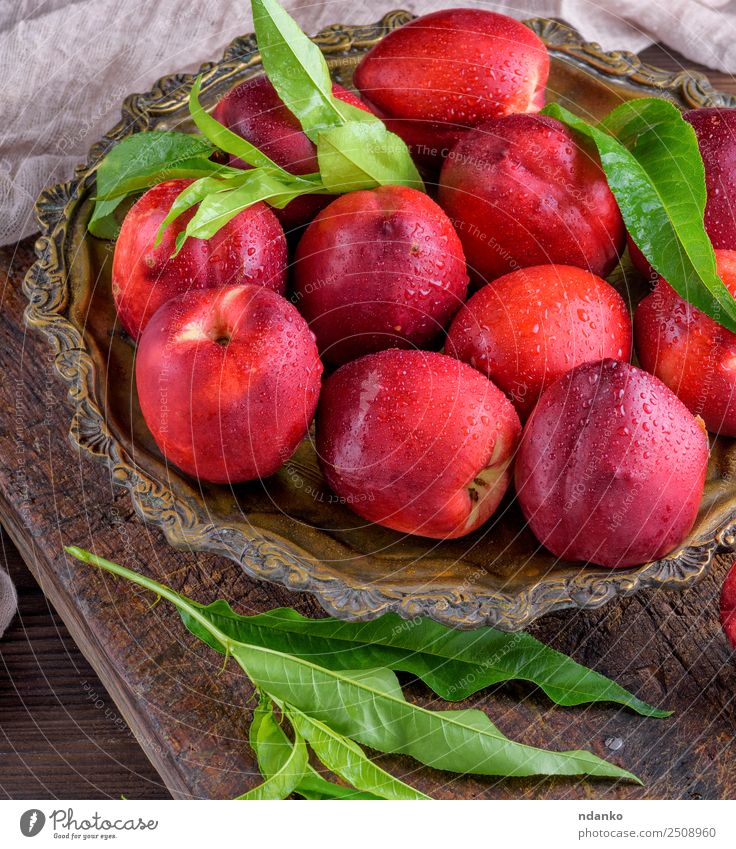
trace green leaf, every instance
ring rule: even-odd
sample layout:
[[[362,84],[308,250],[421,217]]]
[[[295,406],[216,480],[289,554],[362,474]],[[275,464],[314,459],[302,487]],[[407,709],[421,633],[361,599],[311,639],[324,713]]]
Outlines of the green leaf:
[[[200,75],[193,83],[189,100],[189,109],[193,119],[200,132],[218,148],[237,157],[243,161],[255,167],[266,167],[277,173],[287,173],[264,153],[245,139],[230,130],[215,119],[202,107],[199,101],[202,79]]]
[[[250,728],[250,742],[257,756],[259,769],[264,778],[268,778],[280,771],[288,758],[293,746],[282,727],[277,721],[274,713],[272,700],[261,692],[257,707]],[[318,772],[308,765],[307,770],[294,791],[306,799],[374,800],[381,797],[368,793],[364,793],[342,786],[323,778]]]
[[[97,200],[94,205],[93,213],[88,224],[88,229],[96,238],[112,240],[116,238],[121,226],[114,213],[123,200],[123,197],[108,201]]]
[[[308,742],[321,762],[329,769],[357,788],[385,799],[402,800],[428,799],[429,797],[394,777],[369,760],[361,748],[350,739],[334,731],[327,725],[303,713],[293,706],[285,704],[284,709],[292,725]]]
[[[203,626],[239,664],[252,682],[275,700],[288,704],[343,735],[379,751],[406,754],[431,767],[462,773],[508,776],[551,775],[586,775],[629,780],[641,783],[634,775],[588,752],[579,750],[556,752],[536,748],[508,740],[491,722],[487,715],[477,710],[432,711],[406,701],[394,673],[387,669],[353,672],[330,670],[286,653],[234,640],[222,631],[209,619],[205,610],[162,584],[76,547],[70,547],[65,550],[79,559],[125,578],[168,600]]]
[[[160,244],[165,230],[187,210],[201,202],[208,195],[232,189],[248,181],[250,172],[238,169],[237,174],[233,174],[222,177],[218,175],[200,178],[181,191],[175,199],[169,212],[160,225],[155,242],[156,246]]]
[[[119,225],[113,213],[126,196],[139,192],[168,179],[205,175],[221,170],[225,167],[209,160],[214,150],[211,144],[200,137],[178,132],[160,131],[143,131],[124,139],[112,148],[98,166],[96,174],[96,190],[95,207],[87,229],[99,238],[113,239],[119,230]]]
[[[378,185],[403,185],[423,190],[424,184],[403,140],[387,130],[383,124],[370,124],[350,123],[319,132],[317,138],[317,153],[321,177],[325,189],[333,193],[341,193],[373,188]]]
[[[537,685],[557,704],[568,706],[605,701],[622,704],[646,716],[663,717],[671,714],[648,705],[608,678],[577,663],[565,655],[549,648],[526,633],[505,633],[489,627],[467,632],[454,630],[428,619],[403,620],[393,613],[368,622],[345,622],[333,618],[308,619],[289,607],[251,616],[240,616],[222,599],[204,607],[209,619],[224,633],[237,640],[283,651],[333,669],[368,669],[383,667],[416,675],[445,700],[462,700],[488,686],[508,680],[525,680]],[[186,627],[215,649],[222,651],[221,647],[199,623],[184,613],[182,617]]]
[[[294,743],[289,742],[287,737],[288,751],[285,758],[277,765],[273,762],[272,755],[263,752],[276,744],[281,749],[281,741],[279,731],[283,732],[278,726],[269,707],[271,703],[269,699],[262,699],[256,711],[250,731],[250,743],[257,755],[260,769],[265,778],[264,783],[236,798],[240,800],[263,800],[284,799],[293,793],[307,774],[308,768],[308,755],[304,739],[298,729],[294,727]],[[261,763],[263,758],[269,758],[272,764],[271,768],[265,770]]]
[[[658,98],[641,98],[617,106],[596,129],[558,104],[549,104],[542,112],[559,120],[591,139],[597,148],[609,185],[617,201],[630,235],[654,268],[682,297],[732,331],[736,331],[736,302],[717,274],[714,251],[703,224],[706,195],[704,168],[693,128],[686,122],[673,104]]]
[[[199,208],[188,224],[184,236],[205,239],[209,238],[238,214],[245,209],[260,201],[266,201],[273,206],[282,207],[299,195],[320,191],[320,185],[310,177],[297,177],[284,172],[283,176],[274,173],[267,169],[258,168],[243,172],[243,176],[236,188],[206,195],[199,204]]]
[[[586,775],[639,781],[632,774],[585,751],[553,752],[510,741],[492,724],[486,714],[478,710],[432,711],[406,701],[394,673],[386,669],[353,672],[329,670],[280,652],[233,643],[230,651],[249,677],[273,697],[295,707],[341,734],[379,751],[409,755],[427,766],[452,772],[517,777],[535,775]]]
[[[332,83],[328,67],[321,50],[303,33],[294,19],[274,0],[252,0],[252,9],[257,42],[265,72],[284,104],[297,118],[306,134],[314,140],[316,130],[345,123],[345,110],[341,109],[332,95]]]

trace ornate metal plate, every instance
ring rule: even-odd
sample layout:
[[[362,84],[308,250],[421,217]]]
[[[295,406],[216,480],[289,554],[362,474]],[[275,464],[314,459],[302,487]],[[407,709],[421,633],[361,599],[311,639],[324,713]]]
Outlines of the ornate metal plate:
[[[703,575],[718,547],[733,545],[736,526],[736,451],[731,440],[715,440],[705,496],[697,524],[686,544],[665,559],[630,570],[610,571],[561,562],[539,549],[510,497],[486,527],[461,540],[440,543],[406,536],[363,523],[333,497],[323,483],[308,439],[281,472],[267,480],[232,488],[201,485],[166,466],[142,420],[133,383],[133,347],[116,326],[109,281],[112,245],[86,236],[96,165],[116,141],[143,129],[187,128],[186,100],[193,77],[177,73],[163,78],[148,93],[131,95],[124,101],[121,120],[90,152],[88,162],[78,168],[74,179],[44,191],[36,203],[41,235],[36,244],[37,259],[25,279],[28,324],[44,333],[55,351],[55,367],[66,382],[75,411],[69,432],[74,442],[106,466],[115,482],[127,488],[138,515],[163,531],[171,545],[235,559],[249,575],[315,594],[326,610],[342,618],[367,619],[391,610],[407,618],[424,615],[463,629],[490,624],[509,631],[522,628],[544,613],[567,607],[596,606],[651,585],[682,589]],[[603,52],[566,26],[542,18],[526,22],[546,42],[554,59],[548,97],[566,103],[585,115],[601,116],[621,100],[655,93],[684,106],[736,105],[736,98],[714,91],[704,76],[687,72],[672,74],[642,64],[634,54]],[[334,77],[347,84],[360,56],[386,33],[412,18],[407,12],[391,12],[373,26],[332,26],[314,38],[327,56]],[[212,105],[228,88],[261,69],[253,35],[234,40],[220,61],[204,65],[203,103]],[[635,301],[637,285],[628,274],[627,298]]]

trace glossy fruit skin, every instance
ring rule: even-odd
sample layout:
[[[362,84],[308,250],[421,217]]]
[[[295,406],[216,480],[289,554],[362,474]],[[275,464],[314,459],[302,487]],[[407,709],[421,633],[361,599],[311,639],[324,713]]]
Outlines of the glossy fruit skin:
[[[661,277],[654,291],[640,302],[635,313],[635,339],[637,354],[642,367],[662,380],[694,414],[701,417],[710,432],[736,437],[736,335],[681,298]],[[716,256],[719,275],[731,293],[736,297],[736,251],[716,250]]]
[[[720,600],[720,619],[724,633],[728,639],[732,647],[736,648],[736,561],[731,566],[730,570],[723,585]]]
[[[736,250],[736,110],[728,108],[703,108],[687,112],[682,116],[694,127],[705,169],[707,197],[704,219],[704,224],[714,248]]]
[[[325,361],[338,365],[363,355],[388,348],[431,347],[466,298],[468,279],[462,247],[450,221],[440,207],[423,192],[400,186],[386,186],[342,195],[321,212],[307,228],[297,248],[292,273],[295,303],[309,323]]]
[[[573,266],[545,265],[521,269],[498,279],[479,290],[460,310],[449,329],[444,351],[480,370],[510,397],[523,421],[528,417],[544,388],[580,363],[610,358],[629,361],[631,355],[632,339],[631,319],[626,304],[615,289],[599,277]]]
[[[464,248],[472,279],[488,282],[520,268],[551,263],[577,266],[605,278],[616,264],[625,244],[626,231],[618,207],[595,155],[589,148],[580,145],[571,132],[555,119],[536,115],[513,115],[487,122],[466,134],[451,151],[441,171],[438,201],[455,225]]]
[[[362,96],[385,121],[388,127],[406,141],[415,157],[424,161],[440,160],[466,131],[488,119],[521,112],[537,112],[544,104],[544,91],[549,71],[549,58],[545,45],[531,30],[512,18],[485,10],[451,9],[422,16],[390,33],[365,55],[354,74],[354,81]]]
[[[262,286],[246,285],[222,289],[191,292],[167,302],[154,315],[143,334],[136,354],[136,383],[143,416],[163,455],[190,476],[214,483],[237,483],[271,475],[289,458],[307,432],[318,402],[322,367],[312,335],[302,317],[286,299]]]
[[[653,376],[629,364],[608,359],[597,363],[586,363],[569,372],[545,391],[524,429],[514,471],[518,501],[536,538],[558,558],[593,563],[612,568],[628,567],[663,557],[684,540],[694,523],[702,495],[708,459],[708,442],[704,428],[668,388]]]
[[[655,283],[658,276],[642,252],[633,240],[631,236],[627,232],[627,246],[632,264],[640,274]]]
[[[272,84],[264,74],[252,78],[237,86],[221,99],[213,112],[215,119],[260,149],[279,166],[294,174],[303,175],[319,171],[315,145],[304,133],[298,120],[283,104]],[[297,198],[282,209],[274,211],[287,233],[305,224],[333,198],[329,195],[310,195]],[[366,111],[370,111],[366,105],[352,93],[338,84],[333,84],[332,91],[336,98]],[[251,167],[237,157],[229,156],[229,165],[245,168]]]
[[[360,517],[398,531],[440,539],[461,537],[479,527],[493,514],[511,479],[510,465],[521,429],[517,414],[502,392],[476,370],[454,359],[435,352],[387,350],[351,362],[338,369],[324,384],[317,420],[317,447],[322,469],[331,487]]]
[[[241,212],[208,240],[189,238],[178,255],[174,258],[176,236],[183,231],[197,209],[188,210],[167,228],[159,245],[154,246],[158,230],[177,196],[192,180],[172,180],[152,187],[138,200],[125,217],[115,248],[112,271],[112,290],[118,317],[126,331],[134,340],[138,340],[147,323],[160,306],[171,298],[186,292],[246,283],[258,284],[281,293],[286,289],[287,248],[282,227],[266,204],[259,203]]]

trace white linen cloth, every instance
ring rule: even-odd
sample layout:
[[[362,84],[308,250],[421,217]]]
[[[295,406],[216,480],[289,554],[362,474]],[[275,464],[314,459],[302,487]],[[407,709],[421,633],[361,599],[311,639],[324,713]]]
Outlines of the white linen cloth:
[[[163,74],[181,70],[194,71],[201,63],[219,57],[227,44],[238,35],[253,31],[249,0],[0,0],[0,244],[10,244],[37,231],[32,211],[35,199],[44,186],[70,178],[91,144],[118,121],[121,101],[128,93],[147,90]],[[736,73],[736,3],[729,0],[474,0],[314,0],[282,0],[307,33],[312,34],[329,23],[370,23],[395,7],[423,13],[451,6],[478,7],[504,12],[520,19],[536,16],[561,18],[581,31],[586,39],[599,42],[604,49],[623,49],[638,52],[655,40],[710,68]],[[0,572],[0,635],[15,608],[15,593],[8,576]]]

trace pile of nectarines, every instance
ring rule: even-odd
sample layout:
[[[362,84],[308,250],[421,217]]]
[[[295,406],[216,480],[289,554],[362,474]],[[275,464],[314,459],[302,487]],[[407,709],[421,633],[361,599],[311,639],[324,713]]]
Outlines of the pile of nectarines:
[[[154,247],[157,230],[184,182],[171,180],[146,192],[126,217],[114,254],[113,291],[120,321],[137,345],[136,380],[143,415],[164,456],[189,475],[219,484],[268,477],[289,459],[316,417],[316,449],[328,485],[362,518],[400,532],[442,539],[473,533],[493,515],[513,480],[521,509],[537,539],[557,557],[621,568],[664,556],[682,542],[694,524],[703,491],[709,451],[706,429],[736,435],[736,336],[693,308],[661,280],[636,310],[634,335],[628,302],[604,279],[620,261],[628,234],[594,150],[559,122],[539,115],[549,68],[547,49],[530,30],[510,18],[477,9],[428,14],[388,35],[362,59],[354,78],[363,100],[336,85],[336,97],[373,111],[404,139],[425,174],[438,180],[436,193],[389,185],[331,198],[325,195],[296,199],[276,213],[261,202],[242,211],[209,240],[189,239],[173,258],[174,245],[194,210],[179,217]],[[227,94],[213,112],[219,120],[296,175],[318,170],[315,148],[265,77],[255,77]],[[719,273],[736,296],[736,162],[729,132],[736,114],[725,109],[688,113],[704,152],[709,194],[706,225],[718,249]],[[630,253],[645,272],[649,264],[630,241]],[[642,370],[630,364],[633,336]]]

